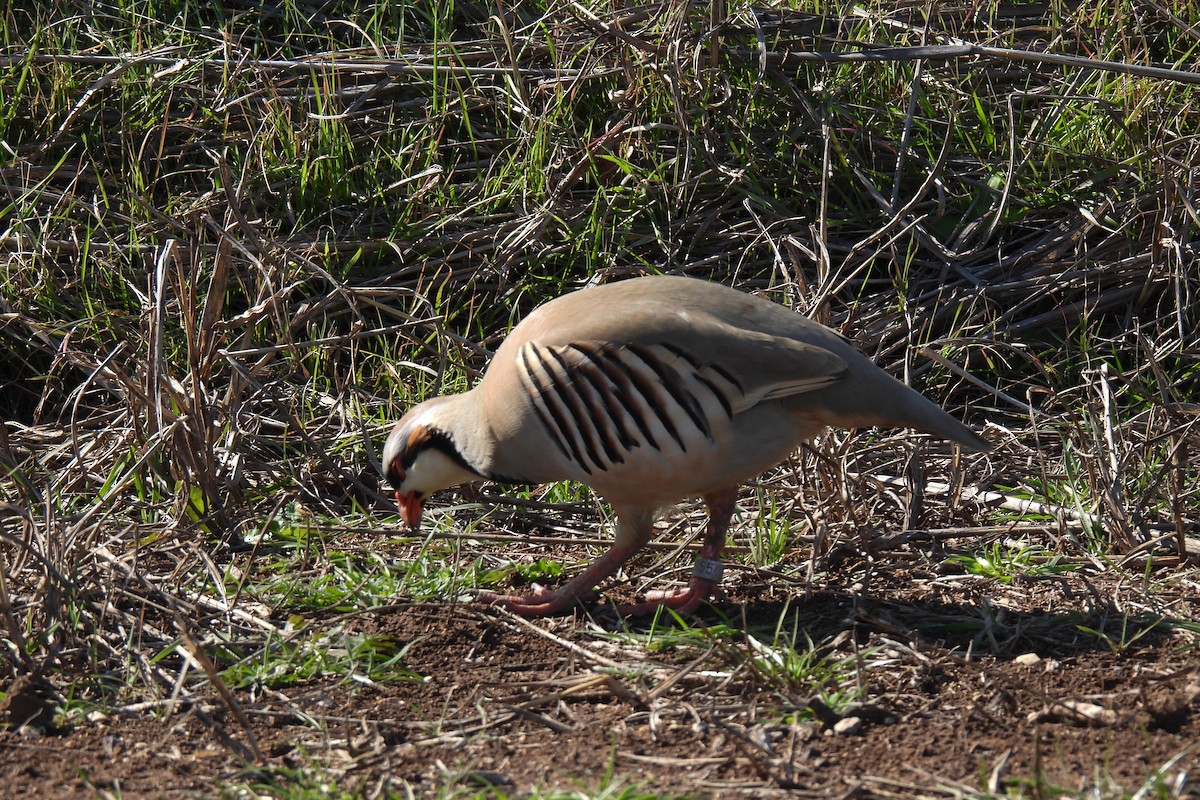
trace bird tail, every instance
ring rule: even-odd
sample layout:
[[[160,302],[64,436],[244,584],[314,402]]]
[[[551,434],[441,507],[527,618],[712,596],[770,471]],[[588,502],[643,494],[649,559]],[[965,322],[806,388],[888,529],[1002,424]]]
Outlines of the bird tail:
[[[907,391],[900,393],[896,400],[896,406],[888,412],[888,421],[880,424],[893,425],[902,424],[913,428],[957,443],[967,448],[980,452],[988,452],[993,449],[993,445],[918,392],[901,383]]]

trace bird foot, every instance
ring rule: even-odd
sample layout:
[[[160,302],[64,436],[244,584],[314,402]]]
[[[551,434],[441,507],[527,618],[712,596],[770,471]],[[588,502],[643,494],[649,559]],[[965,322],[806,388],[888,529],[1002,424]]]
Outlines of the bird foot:
[[[592,598],[594,592],[582,597],[573,592],[555,591],[533,584],[534,592],[527,596],[505,595],[484,591],[476,594],[476,600],[485,604],[499,606],[524,617],[537,617],[557,614],[572,608],[580,602]]]
[[[617,613],[622,616],[644,616],[656,613],[663,609],[670,609],[680,616],[690,615],[705,601],[718,594],[723,570],[721,561],[703,555],[698,559],[687,588],[680,591],[659,591],[647,593],[645,602],[634,604],[616,606]],[[505,595],[484,591],[477,593],[476,598],[479,602],[502,607],[523,617],[539,617],[561,613],[596,597],[596,591],[592,588],[595,575],[586,572],[556,590],[548,589],[537,584],[532,585],[533,593],[527,596]],[[594,573],[598,569],[593,566],[590,570]],[[601,566],[607,571],[606,565]]]
[[[688,588],[680,591],[658,591],[647,593],[645,602],[618,606],[618,613],[622,616],[646,616],[657,612],[661,609],[669,609],[681,616],[687,616],[696,611],[702,602],[709,599],[718,593],[718,582],[694,577],[690,581]]]

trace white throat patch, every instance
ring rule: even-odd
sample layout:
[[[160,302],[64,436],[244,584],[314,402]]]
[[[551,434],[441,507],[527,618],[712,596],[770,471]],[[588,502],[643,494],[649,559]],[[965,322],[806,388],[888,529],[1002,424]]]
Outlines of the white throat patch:
[[[452,458],[440,450],[432,447],[424,450],[418,455],[407,472],[404,482],[404,489],[418,492],[424,496],[440,489],[482,479],[478,475],[465,469]]]

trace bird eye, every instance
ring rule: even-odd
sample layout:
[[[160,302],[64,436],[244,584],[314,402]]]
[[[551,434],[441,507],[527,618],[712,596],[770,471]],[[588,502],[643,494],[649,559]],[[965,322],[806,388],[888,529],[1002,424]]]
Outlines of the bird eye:
[[[387,468],[387,479],[395,489],[399,489],[405,479],[406,471],[400,458],[391,460]]]

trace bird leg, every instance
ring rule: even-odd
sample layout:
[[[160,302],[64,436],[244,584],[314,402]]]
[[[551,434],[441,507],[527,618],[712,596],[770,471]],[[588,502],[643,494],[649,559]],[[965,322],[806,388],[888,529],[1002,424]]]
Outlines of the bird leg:
[[[501,606],[521,616],[532,617],[554,614],[565,610],[580,602],[591,600],[596,596],[595,586],[610,577],[645,543],[639,542],[632,546],[615,543],[605,554],[592,563],[580,574],[555,590],[538,587],[534,594],[524,597],[484,592],[477,594],[476,599],[484,603]]]
[[[647,593],[647,602],[619,607],[619,613],[628,616],[644,615],[656,612],[661,608],[669,608],[681,616],[690,614],[696,610],[702,602],[712,597],[719,589],[723,567],[720,558],[733,510],[736,504],[737,488],[732,488],[707,495],[703,498],[709,510],[709,519],[704,533],[701,552],[697,560],[687,589],[674,592],[667,591]]]
[[[558,613],[596,597],[595,586],[615,574],[650,538],[652,516],[648,513],[622,510],[617,512],[618,528],[616,540],[609,550],[577,576],[555,590],[538,587],[532,595],[524,597],[486,592],[479,593],[475,598],[484,603],[501,606],[521,616],[534,617]],[[647,602],[617,607],[622,616],[639,616],[653,613],[662,608],[669,608],[681,615],[692,614],[703,601],[712,597],[719,588],[723,566],[720,559],[737,495],[737,488],[732,488],[703,496],[709,512],[701,550],[687,588],[683,590],[647,593]]]
[[[595,587],[610,577],[649,541],[653,533],[653,510],[635,507],[614,507],[616,518],[615,542],[603,555],[591,564],[580,574],[555,590],[535,586],[535,593],[526,597],[483,592],[476,596],[482,602],[502,606],[522,616],[533,617],[558,613],[566,610],[578,603],[593,599],[596,595]]]

